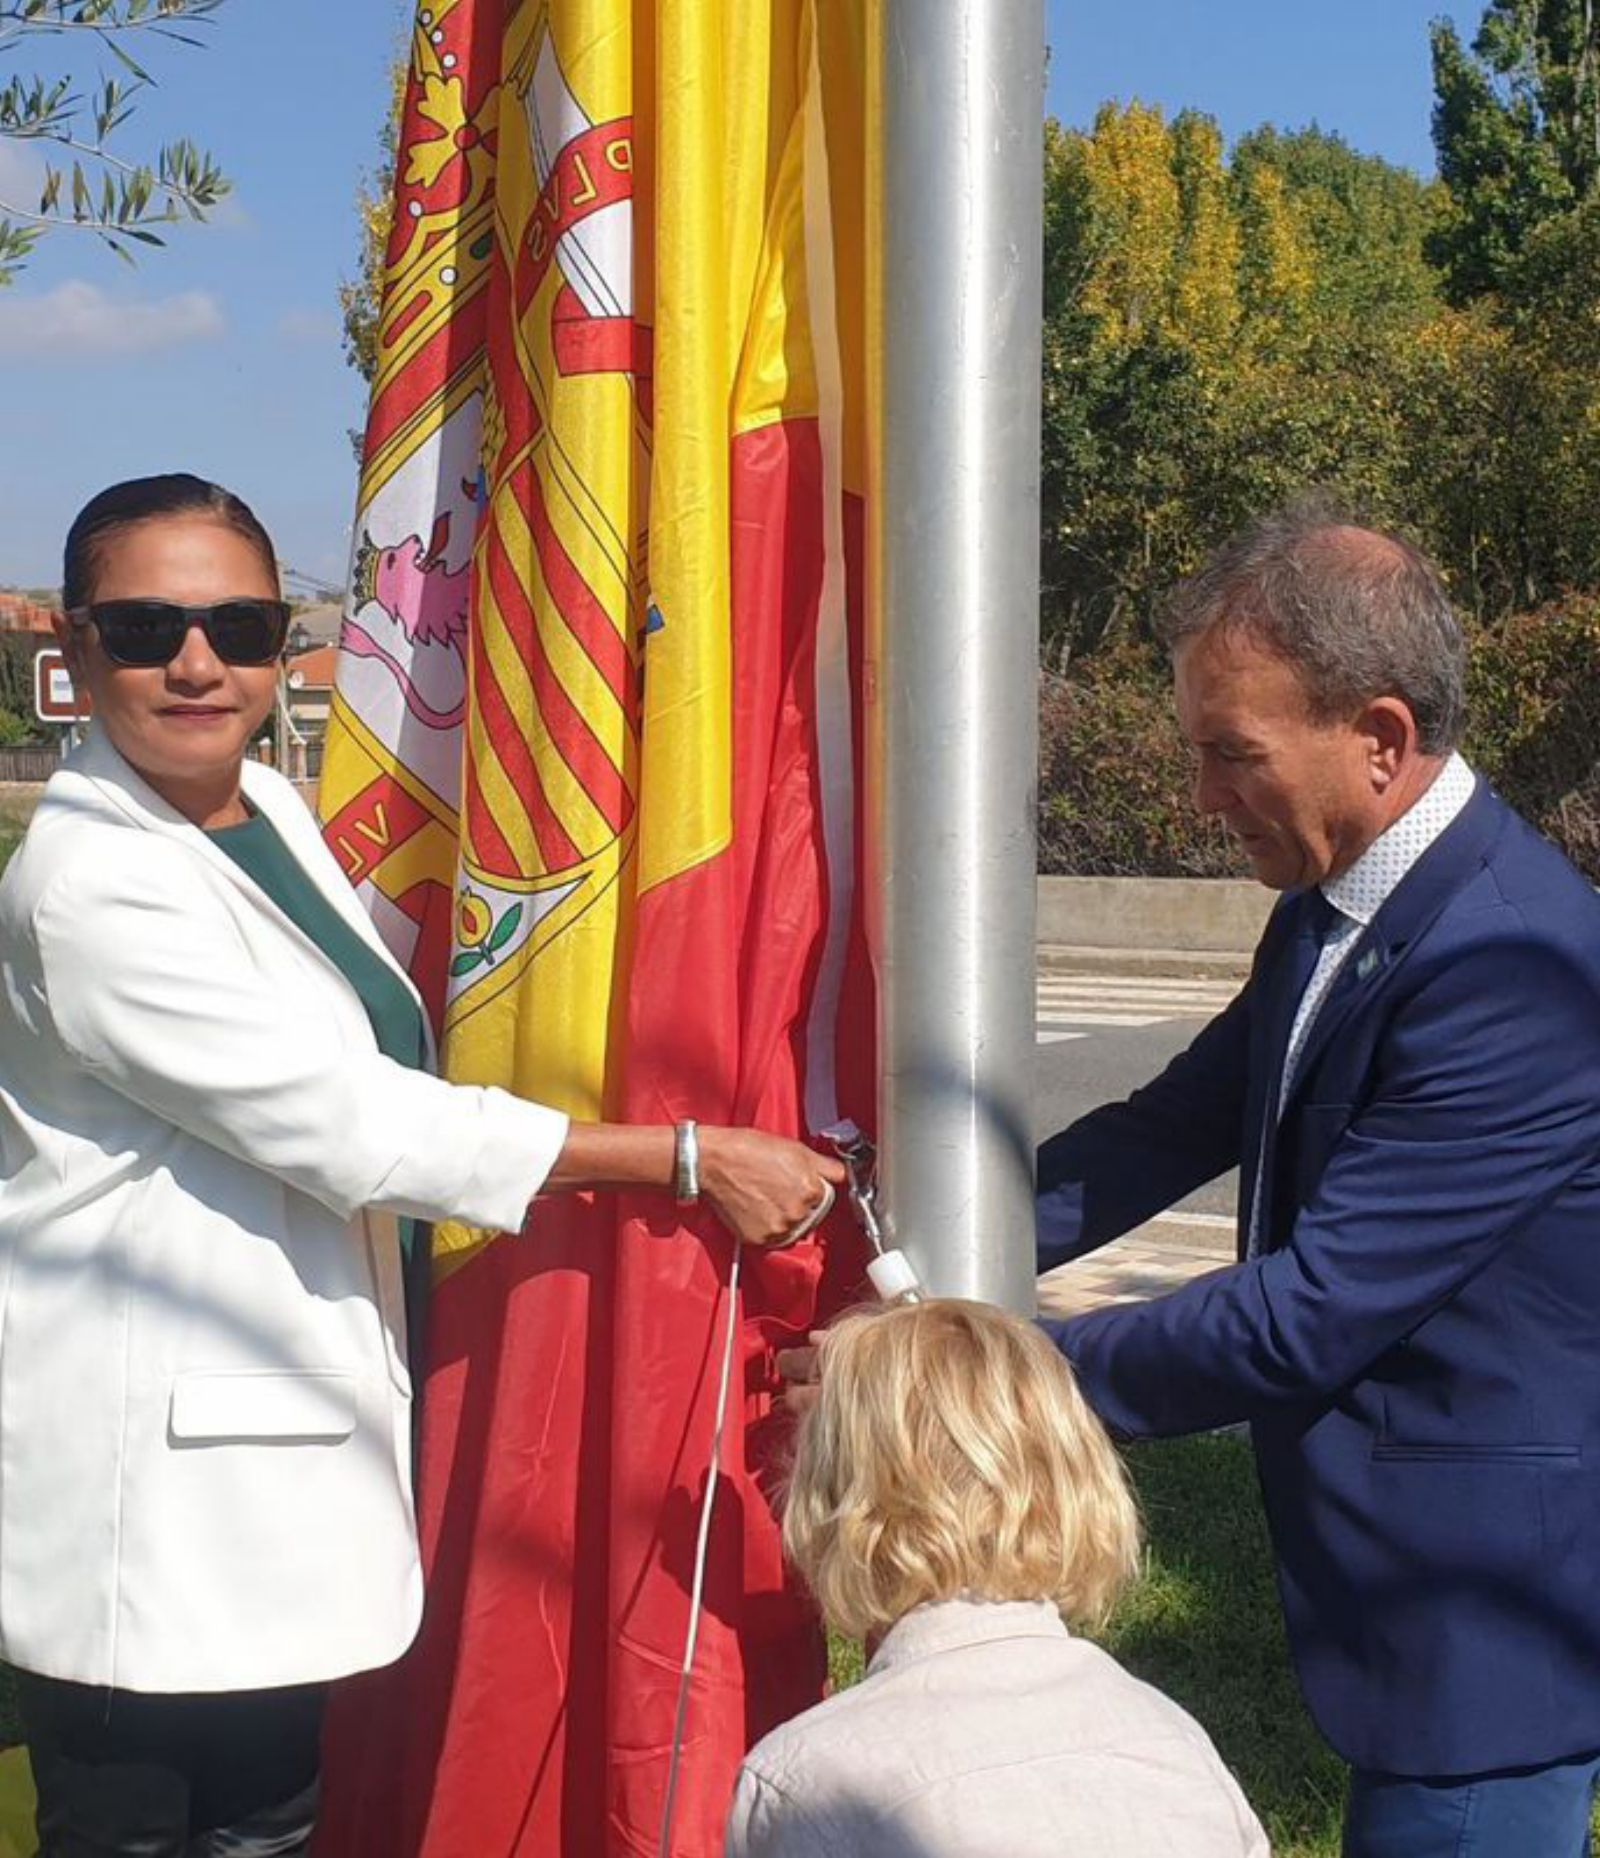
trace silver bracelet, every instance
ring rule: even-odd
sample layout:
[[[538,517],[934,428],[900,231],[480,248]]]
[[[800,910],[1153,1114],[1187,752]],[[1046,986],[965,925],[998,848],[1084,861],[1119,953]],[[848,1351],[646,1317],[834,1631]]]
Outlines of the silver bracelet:
[[[682,1120],[675,1125],[675,1150],[674,1189],[677,1202],[682,1205],[694,1204],[700,1199],[698,1124],[693,1120]]]

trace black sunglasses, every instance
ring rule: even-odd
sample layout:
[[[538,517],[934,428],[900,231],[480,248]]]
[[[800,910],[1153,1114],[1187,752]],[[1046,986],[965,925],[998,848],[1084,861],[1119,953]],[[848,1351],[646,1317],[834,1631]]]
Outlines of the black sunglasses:
[[[122,667],[163,667],[179,654],[190,627],[199,625],[218,660],[233,666],[261,666],[273,662],[283,652],[290,622],[290,607],[286,601],[256,598],[233,598],[208,605],[188,606],[154,597],[106,600],[73,610],[67,616],[76,626],[94,625],[107,660]]]

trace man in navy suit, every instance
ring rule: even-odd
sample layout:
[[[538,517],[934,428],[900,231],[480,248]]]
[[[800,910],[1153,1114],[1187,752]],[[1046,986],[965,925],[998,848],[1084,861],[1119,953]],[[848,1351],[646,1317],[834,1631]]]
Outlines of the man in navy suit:
[[[1237,1163],[1241,1260],[1166,1297],[1048,1324],[1103,1418],[1124,1436],[1161,1436],[1250,1421],[1298,1678],[1320,1728],[1354,1767],[1343,1850],[1356,1858],[1580,1858],[1600,1752],[1600,900],[1573,867],[1486,787],[1455,752],[1463,721],[1462,636],[1437,573],[1411,545],[1309,508],[1269,518],[1227,545],[1176,597],[1168,617],[1179,719],[1197,759],[1196,800],[1237,837],[1261,882],[1282,892],[1240,996],[1151,1084],[1050,1139],[1039,1152],[1042,1269],[1123,1233]]]

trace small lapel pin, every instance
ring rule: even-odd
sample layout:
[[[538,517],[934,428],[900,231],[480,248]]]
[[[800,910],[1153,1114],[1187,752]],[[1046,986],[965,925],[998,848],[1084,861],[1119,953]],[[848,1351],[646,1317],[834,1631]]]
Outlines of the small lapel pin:
[[[1375,949],[1369,949],[1359,959],[1356,972],[1358,981],[1366,981],[1377,969],[1380,963],[1379,952]]]

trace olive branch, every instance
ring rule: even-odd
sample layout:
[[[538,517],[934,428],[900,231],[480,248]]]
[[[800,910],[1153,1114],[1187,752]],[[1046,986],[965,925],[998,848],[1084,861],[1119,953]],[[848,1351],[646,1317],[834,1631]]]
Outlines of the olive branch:
[[[111,145],[133,114],[139,94],[157,82],[129,45],[160,40],[191,47],[204,43],[191,29],[207,27],[224,0],[0,0],[0,66],[33,39],[78,37],[108,54],[117,68],[85,94],[73,78],[12,74],[0,87],[0,140],[48,151],[35,206],[0,197],[0,283],[10,283],[44,234],[58,230],[87,231],[131,264],[136,245],[161,246],[165,241],[155,227],[203,218],[231,189],[217,161],[185,137],[166,143],[149,162],[128,160]]]

